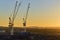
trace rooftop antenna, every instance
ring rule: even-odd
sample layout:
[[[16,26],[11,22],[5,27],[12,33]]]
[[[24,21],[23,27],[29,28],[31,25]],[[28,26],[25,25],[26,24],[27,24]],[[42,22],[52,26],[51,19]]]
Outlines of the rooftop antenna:
[[[16,2],[13,15],[12,14],[12,19],[10,16],[9,19],[9,25],[10,31],[10,35],[13,35],[14,33],[13,27],[14,25],[14,21],[18,12],[19,8],[21,4],[20,2],[17,6],[18,1],[16,1]]]
[[[26,23],[28,15],[28,12],[30,7],[30,3],[28,3],[28,8],[27,9],[26,16],[27,17],[23,18],[23,22],[24,32],[26,32]]]

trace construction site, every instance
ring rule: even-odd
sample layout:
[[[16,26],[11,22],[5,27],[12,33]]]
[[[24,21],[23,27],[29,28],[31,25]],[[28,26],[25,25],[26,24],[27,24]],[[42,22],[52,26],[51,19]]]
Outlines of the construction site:
[[[14,23],[17,15],[19,11],[20,6],[21,8],[22,2],[16,1],[14,6],[13,13],[11,13],[11,15],[7,18],[9,19],[8,22],[8,27],[6,27],[0,26],[0,40],[60,40],[60,29],[54,28],[49,27],[51,28],[46,28],[40,27],[42,28],[37,27],[33,27],[33,25],[31,29],[31,27],[27,27],[27,21],[29,17],[28,14],[29,16],[29,11],[31,10],[28,10],[32,7],[29,5],[31,5],[30,1],[27,6],[26,12],[22,19],[24,21],[22,23],[23,27],[14,27],[15,24]]]

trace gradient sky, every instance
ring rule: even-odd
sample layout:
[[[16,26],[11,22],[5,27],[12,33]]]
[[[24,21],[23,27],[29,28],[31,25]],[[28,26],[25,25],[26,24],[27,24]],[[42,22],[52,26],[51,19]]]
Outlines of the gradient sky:
[[[30,7],[27,21],[27,26],[39,26],[48,27],[52,27],[53,25],[53,27],[57,26],[55,27],[60,26],[60,0],[18,0],[19,2],[22,1],[22,4],[16,17],[14,24],[14,26],[22,26],[23,20],[21,19],[25,16],[27,9],[28,4],[30,1]],[[13,12],[16,0],[0,0],[0,26],[8,26],[9,21],[8,17],[9,19],[9,17]]]

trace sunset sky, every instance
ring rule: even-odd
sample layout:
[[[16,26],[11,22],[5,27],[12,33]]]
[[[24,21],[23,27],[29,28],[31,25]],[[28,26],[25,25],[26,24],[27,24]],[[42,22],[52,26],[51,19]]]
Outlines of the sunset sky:
[[[60,24],[60,0],[18,0],[19,2],[22,1],[22,3],[19,10],[17,15],[15,19],[14,26],[18,26],[18,27],[22,26],[23,20],[22,18],[25,16],[27,9],[28,4],[30,1],[30,7],[27,21],[27,26],[37,26],[42,27],[40,26],[45,27],[57,27],[58,26],[59,28]],[[8,26],[9,21],[8,17],[9,19],[9,17],[13,12],[16,0],[0,0],[0,26]]]

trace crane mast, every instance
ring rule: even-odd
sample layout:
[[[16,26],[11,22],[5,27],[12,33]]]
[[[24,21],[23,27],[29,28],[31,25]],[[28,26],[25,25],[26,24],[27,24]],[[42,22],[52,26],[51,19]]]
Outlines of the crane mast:
[[[25,33],[26,31],[26,23],[28,15],[28,12],[30,7],[30,3],[29,2],[26,14],[26,16],[27,17],[23,18],[24,23],[23,21],[24,31]]]

